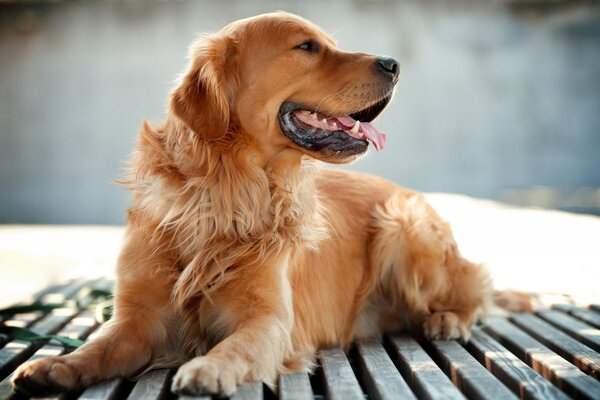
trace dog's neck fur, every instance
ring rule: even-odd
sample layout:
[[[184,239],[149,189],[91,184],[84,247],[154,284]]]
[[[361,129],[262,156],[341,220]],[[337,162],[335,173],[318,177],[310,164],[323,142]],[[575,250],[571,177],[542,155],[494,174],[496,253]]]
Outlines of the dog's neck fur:
[[[145,220],[155,227],[153,238],[158,245],[175,251],[182,269],[174,291],[178,303],[182,304],[197,295],[207,295],[227,280],[237,267],[251,268],[278,256],[287,245],[317,247],[319,241],[328,235],[318,199],[304,194],[316,192],[310,187],[315,185],[314,173],[294,150],[284,150],[261,166],[254,157],[251,144],[242,142],[243,135],[230,134],[224,141],[209,142],[202,140],[179,121],[169,119],[161,127],[153,128],[145,123],[140,136],[138,150],[133,159],[133,167],[126,182],[135,195],[131,212],[143,215]]]

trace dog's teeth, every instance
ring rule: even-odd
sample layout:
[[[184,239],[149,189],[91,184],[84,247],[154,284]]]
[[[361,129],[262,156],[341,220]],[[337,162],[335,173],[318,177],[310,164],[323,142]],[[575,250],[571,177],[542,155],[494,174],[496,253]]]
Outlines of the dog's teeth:
[[[332,126],[336,128],[338,128],[338,126],[336,122],[334,122],[336,121],[332,122]]]
[[[364,133],[362,132],[358,132],[358,136],[362,138],[363,136],[364,138]]]
[[[356,121],[353,127],[352,126],[351,132],[356,134],[357,133],[359,132],[360,125],[360,121]]]
[[[322,122],[326,124],[327,124],[327,122],[326,118],[324,118],[320,121]]]
[[[315,113],[311,113],[310,116],[314,119],[318,120],[317,114]]]
[[[300,113],[304,115],[310,115],[311,113],[310,111],[306,110],[301,110]]]

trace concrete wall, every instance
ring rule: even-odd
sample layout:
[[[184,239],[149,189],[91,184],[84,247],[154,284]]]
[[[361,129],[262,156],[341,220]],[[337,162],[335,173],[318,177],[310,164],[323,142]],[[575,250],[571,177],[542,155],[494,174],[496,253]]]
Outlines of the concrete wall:
[[[388,147],[381,153],[373,153],[348,168],[376,173],[418,190],[454,192],[489,198],[502,198],[506,190],[543,186],[569,192],[576,188],[600,188],[600,14],[594,9],[582,8],[541,15],[516,15],[502,5],[468,1],[452,2],[452,9],[440,2],[336,1],[332,2],[263,0],[180,1],[176,2],[105,2],[75,1],[42,6],[0,6],[0,222],[27,223],[123,223],[129,194],[110,180],[118,176],[130,151],[143,118],[162,119],[166,96],[176,74],[182,70],[187,47],[198,32],[216,30],[232,20],[282,8],[305,16],[331,32],[343,49],[394,55],[403,64],[396,98],[377,123],[378,128],[389,133]]]

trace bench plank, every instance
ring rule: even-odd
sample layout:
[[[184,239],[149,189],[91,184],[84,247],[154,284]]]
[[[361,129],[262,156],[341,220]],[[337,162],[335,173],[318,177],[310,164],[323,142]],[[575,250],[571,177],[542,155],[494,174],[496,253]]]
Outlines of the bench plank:
[[[125,398],[126,394],[132,383],[123,378],[118,377],[106,380],[93,385],[83,391],[78,399],[81,400],[117,400]]]
[[[569,314],[576,318],[593,326],[596,328],[600,328],[600,313],[580,308],[573,305],[567,304],[554,304],[552,308]]]
[[[600,378],[600,354],[564,333],[545,321],[531,314],[516,314],[510,317],[510,320],[526,332],[570,362],[577,366],[582,371],[596,378]]]
[[[598,352],[600,352],[600,330],[593,327],[570,316],[558,311],[550,310],[542,310],[537,312],[540,317],[572,336],[584,344]]]
[[[33,324],[41,319],[45,314],[39,311],[34,312],[26,313],[21,313],[13,315],[8,317],[0,323],[10,327],[29,328]],[[7,343],[12,339],[7,335],[3,334],[0,334],[0,349]]]
[[[380,400],[395,399],[399,398],[408,399],[416,399],[409,386],[399,373],[389,356],[378,340],[374,338],[360,340],[357,345],[359,368],[368,393],[371,399]]]
[[[82,286],[89,281],[74,281],[70,283],[59,285],[52,285],[38,292],[29,298],[27,303],[32,302],[37,302],[44,304],[61,303],[75,296]],[[23,328],[30,328],[36,322],[37,322],[47,314],[47,312],[35,311],[36,312],[20,313],[9,316],[6,315],[1,317],[0,322],[7,326]],[[0,347],[2,347],[11,340],[9,336],[0,334]]]
[[[230,400],[263,400],[263,384],[260,382],[254,382],[243,384],[238,386],[236,391],[230,398]]]
[[[454,341],[434,341],[429,344],[440,362],[442,368],[451,379],[454,384],[468,397],[475,400],[484,399],[518,399],[513,393],[484,367],[462,346],[458,342]]]
[[[88,285],[92,285],[99,280],[74,280],[64,285],[59,285],[56,287],[48,288],[52,290],[44,290],[36,294],[37,299],[43,303],[51,304],[54,303],[61,303],[70,299],[74,298],[77,294],[84,286]]]
[[[500,318],[493,318],[486,321],[485,330],[496,338],[518,357],[529,365],[536,371],[572,396],[591,400],[600,398],[600,382],[585,374],[572,364],[504,319]]]
[[[12,340],[5,345],[0,351],[0,379],[6,378],[16,367],[27,359],[40,348],[44,345],[44,341],[40,341],[32,342],[20,340]],[[31,330],[40,335],[54,334],[66,324],[75,315],[75,311],[71,309],[56,309],[31,327]]]
[[[473,335],[467,346],[470,352],[496,376],[506,385],[523,399],[536,399],[540,400],[553,399],[568,399],[567,396],[510,352],[504,347],[480,329],[477,328],[473,330]]]
[[[93,311],[80,312],[71,308],[62,308],[53,310],[44,317],[29,327],[34,332],[41,335],[56,334],[62,335],[80,339],[86,338],[98,325],[95,320]],[[39,341],[33,342],[18,340],[14,340],[7,343],[0,351],[0,379],[4,381],[17,367],[46,345],[49,341]],[[63,296],[67,300],[73,298],[81,289],[84,285],[88,284],[92,287],[102,289],[110,285],[110,281],[102,280],[93,281],[78,281],[74,283],[60,288],[59,292],[45,291],[42,295],[46,300],[39,299],[43,302],[47,301],[52,303],[57,301],[53,298],[47,296]],[[87,296],[80,300],[85,304],[93,303],[94,298]],[[55,344],[51,340],[49,344]]]
[[[98,325],[95,320],[93,311],[84,311],[73,319],[56,334],[76,339],[85,339]],[[41,358],[58,356],[64,354],[65,350],[63,346],[50,341],[37,350],[27,361],[31,361]],[[9,375],[0,382],[0,399],[10,398],[16,394],[12,390],[10,381],[15,371],[12,371]]]
[[[147,372],[139,378],[132,391],[127,398],[129,400],[157,400],[164,397],[170,393],[169,385],[171,377],[171,370],[167,369],[158,369]]]
[[[281,374],[279,378],[279,396],[280,400],[313,400],[314,396],[308,374],[305,371],[300,373],[295,373]]]
[[[595,346],[600,346],[600,313],[565,304],[553,306],[553,310],[540,310],[537,316],[532,314],[512,315],[511,323],[505,319],[495,318],[489,320],[483,328],[475,331],[471,343],[467,344],[468,351],[458,341],[437,341],[421,344],[408,336],[400,335],[390,336],[385,348],[377,339],[360,339],[351,355],[356,365],[351,365],[343,350],[338,348],[320,350],[318,357],[322,370],[322,385],[315,386],[316,396],[307,373],[284,374],[279,377],[279,398],[285,400],[310,400],[323,397],[323,390],[327,399],[362,400],[366,397],[375,400],[399,398],[450,399],[515,399],[515,393],[526,399],[563,399],[567,397],[559,388],[575,398],[600,399],[600,382],[592,378],[600,376],[600,356]],[[135,384],[123,378],[115,378],[96,384],[79,393],[60,394],[52,398],[109,399],[157,399],[176,398],[170,392],[169,384],[174,370],[163,369],[147,372]],[[40,334],[57,334],[81,339],[98,334],[97,325],[92,310],[80,312],[69,308],[7,316],[3,322],[8,325],[27,327]],[[0,336],[0,372],[4,371],[5,376],[0,375],[0,399],[20,399],[24,398],[12,392],[10,385],[11,374],[18,364],[28,358],[33,359],[64,354],[64,347],[52,341],[28,342],[15,340],[8,342],[3,349]],[[86,282],[79,282],[53,287],[38,294],[37,298],[50,304],[81,296],[80,291]],[[277,397],[259,382],[239,386],[231,400],[256,400]],[[105,289],[112,287],[112,281],[96,280],[90,287]],[[98,301],[91,295],[79,301],[84,304],[93,304]],[[179,396],[179,399],[209,399],[213,396],[206,395],[201,397]],[[354,373],[353,366],[357,368],[358,379]],[[368,395],[363,394],[362,382]]]
[[[4,399],[6,400],[14,398],[19,398],[19,395],[13,391],[12,386],[10,380],[13,374],[12,373],[0,382],[0,399]],[[34,355],[29,358],[29,360],[35,360],[41,358],[57,356],[61,355],[63,351],[60,347],[52,346],[48,346],[48,348],[42,348],[37,351]]]
[[[325,387],[326,398],[333,400],[364,400],[364,396],[360,386],[345,354],[341,348],[330,348],[328,349],[323,349],[319,351],[319,359],[322,367]]]
[[[390,343],[393,350],[392,354],[400,371],[407,381],[410,386],[418,396],[428,399],[465,399],[461,392],[453,385],[451,381],[414,339],[403,335],[395,335],[390,337]]]

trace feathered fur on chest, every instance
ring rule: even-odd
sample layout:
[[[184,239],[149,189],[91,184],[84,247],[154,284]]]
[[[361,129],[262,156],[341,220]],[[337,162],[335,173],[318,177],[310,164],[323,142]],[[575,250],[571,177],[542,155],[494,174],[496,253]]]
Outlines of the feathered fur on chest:
[[[272,158],[267,165],[260,165],[244,145],[236,142],[225,149],[218,149],[218,145],[195,140],[192,135],[179,135],[176,142],[170,141],[158,131],[146,125],[141,135],[138,150],[133,159],[133,166],[126,182],[134,194],[133,208],[146,217],[155,227],[152,238],[159,246],[166,246],[177,255],[180,272],[173,294],[178,304],[184,304],[186,300],[198,295],[208,295],[227,280],[227,272],[235,267],[252,268],[279,254],[288,245],[294,248],[316,248],[320,240],[327,236],[327,230],[314,180],[315,167],[299,158],[291,158],[286,154]]]

